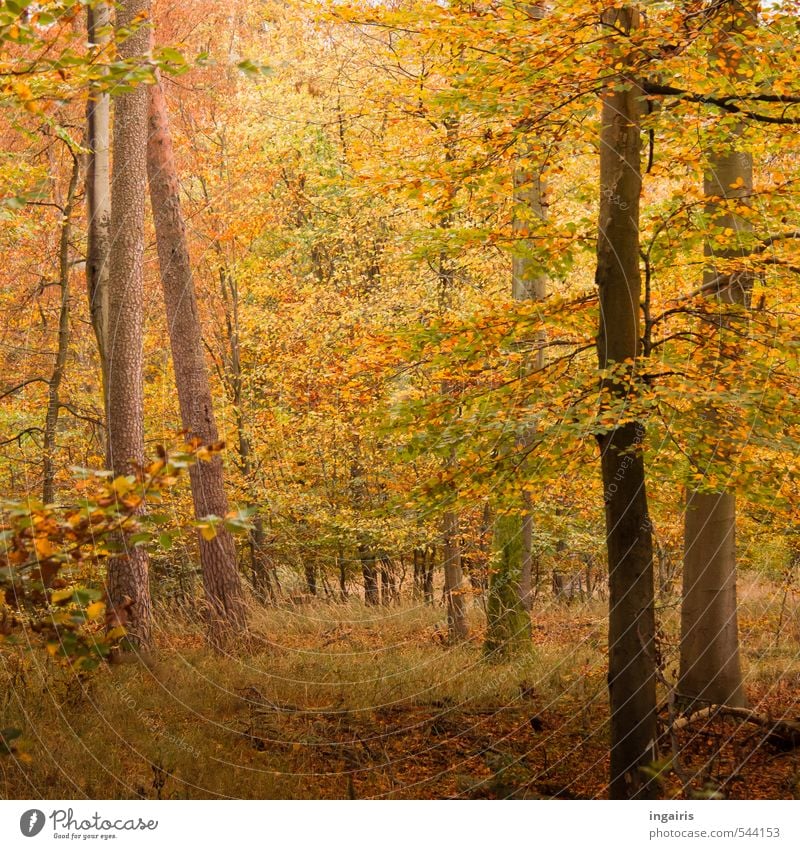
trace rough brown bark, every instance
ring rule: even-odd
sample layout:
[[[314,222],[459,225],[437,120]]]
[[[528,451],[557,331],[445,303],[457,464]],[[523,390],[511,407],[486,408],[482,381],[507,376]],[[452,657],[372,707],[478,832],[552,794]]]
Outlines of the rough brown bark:
[[[115,97],[114,148],[109,276],[108,374],[109,402],[108,410],[109,464],[116,475],[127,474],[144,459],[143,398],[143,277],[144,225],[147,184],[146,164],[148,88],[142,84]],[[127,631],[131,641],[145,649],[152,641],[151,603],[148,579],[148,557],[143,548],[131,546],[122,538],[124,553],[111,559],[108,566],[107,587],[111,607],[127,609]],[[150,29],[141,25],[133,35],[121,41],[119,51],[121,58],[129,59],[146,54],[150,46]],[[150,9],[149,0],[126,0],[118,5],[117,29],[127,28],[138,16],[148,16]]]
[[[641,769],[656,760],[656,703],[653,551],[642,450],[644,427],[637,423],[628,423],[599,436],[605,509],[610,594],[608,683],[611,707],[611,749],[610,796],[615,799],[652,798],[657,788]],[[635,80],[624,79],[604,94],[602,102],[600,172],[601,193],[596,278],[600,302],[600,323],[597,344],[599,368],[628,362],[632,371],[640,354],[640,302],[641,292],[639,218],[641,183],[641,92]],[[605,22],[627,32],[638,25],[638,14],[629,7],[605,13]],[[620,381],[604,380],[603,390],[619,395],[628,391]]]
[[[182,424],[188,439],[199,439],[208,444],[219,440],[207,367],[203,352],[202,333],[179,192],[179,184],[169,125],[167,106],[161,85],[156,83],[150,90],[147,166],[166,313]],[[233,538],[225,528],[219,528],[211,541],[199,536],[200,556],[212,643],[219,644],[234,634],[246,629],[246,609]],[[211,515],[223,517],[228,513],[229,505],[224,486],[223,465],[219,456],[210,461],[197,463],[189,470],[195,513],[198,520]]]
[[[684,560],[680,666],[678,692],[681,699],[744,707],[746,703],[739,652],[735,529],[736,523],[736,495],[732,492],[690,491],[687,495],[684,525]],[[745,218],[726,208],[726,200],[737,199],[746,204],[753,191],[753,158],[737,144],[742,128],[738,127],[733,133],[729,144],[709,150],[704,185],[706,212],[715,230],[748,234],[753,225]],[[719,7],[715,22],[719,32],[719,40],[710,57],[712,62],[724,62],[733,82],[739,75],[741,48],[734,36],[740,36],[758,22],[759,3],[730,1]],[[704,249],[707,260],[702,289],[724,304],[748,305],[752,286],[752,275],[720,271],[714,260],[729,261],[748,253],[747,243],[720,251],[708,240]],[[712,408],[706,413],[719,437],[714,449],[717,461],[730,456],[733,447],[728,429]]]

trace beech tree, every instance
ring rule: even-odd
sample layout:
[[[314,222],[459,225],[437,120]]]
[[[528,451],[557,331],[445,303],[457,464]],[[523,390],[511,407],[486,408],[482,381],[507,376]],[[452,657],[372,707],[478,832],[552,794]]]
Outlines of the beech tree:
[[[611,759],[610,792],[612,798],[651,798],[656,788],[643,769],[656,760],[656,706],[653,548],[643,459],[644,425],[636,420],[613,426],[599,434],[609,576],[609,663],[608,682],[611,712]],[[635,383],[641,350],[641,289],[639,217],[642,176],[641,166],[643,93],[638,80],[625,68],[610,83],[602,99],[600,151],[600,205],[596,279],[600,303],[600,320],[597,341],[598,364],[605,375],[600,384],[605,404],[622,408]],[[639,13],[631,6],[604,12],[603,23],[624,35],[639,26]]]
[[[732,491],[691,490],[687,493],[684,532],[684,558],[679,693],[684,699],[740,707],[747,703],[742,681],[738,639],[736,537],[736,494]],[[753,157],[742,145],[743,122],[718,117],[717,131],[708,148],[704,190],[707,217],[712,230],[705,242],[706,265],[701,289],[706,296],[716,298],[720,305],[717,322],[722,330],[731,321],[727,316],[729,305],[749,306],[753,282],[752,271],[742,267],[742,260],[750,253],[751,221],[736,210],[737,203],[748,207],[753,193]],[[759,3],[729,0],[716,8],[711,22],[716,34],[708,62],[723,68],[733,88],[745,75],[749,62],[744,62],[747,36],[757,24]],[[710,451],[713,463],[725,462],[735,450],[728,425],[713,407],[707,410],[711,431],[716,431],[716,440]],[[726,236],[721,245],[717,234],[734,233],[732,246]]]

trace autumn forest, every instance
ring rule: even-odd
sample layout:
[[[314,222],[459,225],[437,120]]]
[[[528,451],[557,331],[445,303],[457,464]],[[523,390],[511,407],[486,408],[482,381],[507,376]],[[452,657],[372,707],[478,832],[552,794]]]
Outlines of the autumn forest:
[[[800,2],[796,0],[552,0],[228,0],[3,0],[0,16],[0,799],[800,799]]]

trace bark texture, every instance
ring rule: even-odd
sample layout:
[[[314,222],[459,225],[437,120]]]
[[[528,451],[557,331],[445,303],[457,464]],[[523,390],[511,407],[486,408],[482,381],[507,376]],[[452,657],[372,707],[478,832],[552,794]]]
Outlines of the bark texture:
[[[615,799],[651,798],[657,789],[642,769],[656,760],[656,718],[654,588],[653,550],[642,451],[644,427],[631,422],[598,436],[604,493],[609,575],[609,685],[611,716],[611,751],[610,796]],[[635,80],[625,79],[626,86],[607,91],[602,102],[600,171],[601,193],[596,278],[600,302],[600,324],[598,338],[598,359],[601,370],[624,362],[632,370],[640,353],[640,304],[641,290],[639,222],[641,183],[641,92]],[[605,22],[627,32],[638,25],[638,13],[627,7],[606,13]],[[629,390],[622,381],[604,380],[603,390],[619,396]]]
[[[208,372],[203,351],[202,333],[186,235],[186,229],[180,201],[178,176],[170,132],[167,106],[161,85],[157,84],[150,88],[149,133],[147,152],[147,167],[164,299],[182,424],[188,439],[199,439],[208,445],[219,441]],[[246,611],[233,536],[226,530],[220,527],[212,541],[199,536],[200,556],[212,644],[219,645],[233,634],[246,630]],[[195,515],[199,519],[212,515],[223,518],[229,511],[221,458],[215,456],[211,461],[197,463],[189,470]]]
[[[148,87],[139,84],[133,90],[116,96],[113,144],[114,155],[112,193],[110,261],[109,265],[108,396],[109,465],[116,475],[127,474],[144,459],[143,402],[143,333],[144,329],[143,288],[144,225],[147,185],[146,166]],[[109,602],[114,609],[126,609],[127,631],[131,641],[145,649],[152,641],[151,604],[148,576],[148,555],[142,548],[130,546],[123,537],[124,553],[110,560],[107,579]],[[150,46],[150,28],[140,25],[134,34],[120,42],[119,51],[122,58],[133,58],[147,53]],[[118,6],[117,29],[127,28],[138,16],[147,16],[151,10],[149,0],[126,0]]]
[[[736,495],[732,492],[688,491],[684,523],[684,560],[680,666],[678,690],[681,699],[688,702],[701,701],[738,707],[746,706],[746,698],[742,681],[738,634],[735,526],[736,522]],[[709,239],[705,246],[706,262],[702,290],[724,304],[748,305],[753,283],[751,274],[732,271],[723,267],[749,251],[747,236],[752,230],[752,223],[729,208],[727,202],[735,198],[746,205],[753,191],[753,160],[751,154],[741,148],[742,125],[735,127],[727,143],[717,144],[708,150],[708,163],[704,181],[707,215],[716,231],[745,235],[744,239],[734,238],[732,247],[721,250]],[[710,56],[711,62],[724,64],[734,86],[741,73],[742,35],[758,23],[759,3],[730,0],[717,9],[715,24],[719,33],[718,42]],[[712,407],[706,411],[711,431],[719,435],[714,448],[715,462],[732,460],[735,447],[725,424]],[[721,314],[720,326],[729,323]]]

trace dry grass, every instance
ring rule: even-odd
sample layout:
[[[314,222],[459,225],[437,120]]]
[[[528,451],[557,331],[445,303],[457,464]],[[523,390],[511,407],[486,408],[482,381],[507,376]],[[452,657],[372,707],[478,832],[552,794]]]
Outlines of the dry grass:
[[[7,798],[208,798],[324,798],[392,796],[521,795],[599,796],[606,790],[605,606],[599,600],[567,606],[544,601],[535,608],[532,652],[511,662],[489,661],[481,649],[482,613],[476,605],[471,614],[475,641],[456,647],[443,644],[442,609],[408,605],[389,609],[369,609],[356,602],[252,611],[253,642],[247,654],[213,655],[205,649],[200,625],[181,611],[164,612],[159,654],[146,663],[118,664],[78,679],[38,653],[1,653],[5,682],[0,726],[24,728],[27,762],[0,759],[0,796]],[[793,705],[800,691],[798,600],[765,583],[743,581],[741,612],[745,669],[751,697],[764,708]],[[662,609],[667,657],[676,643],[677,607]],[[786,796],[797,762],[782,772],[770,795]]]

